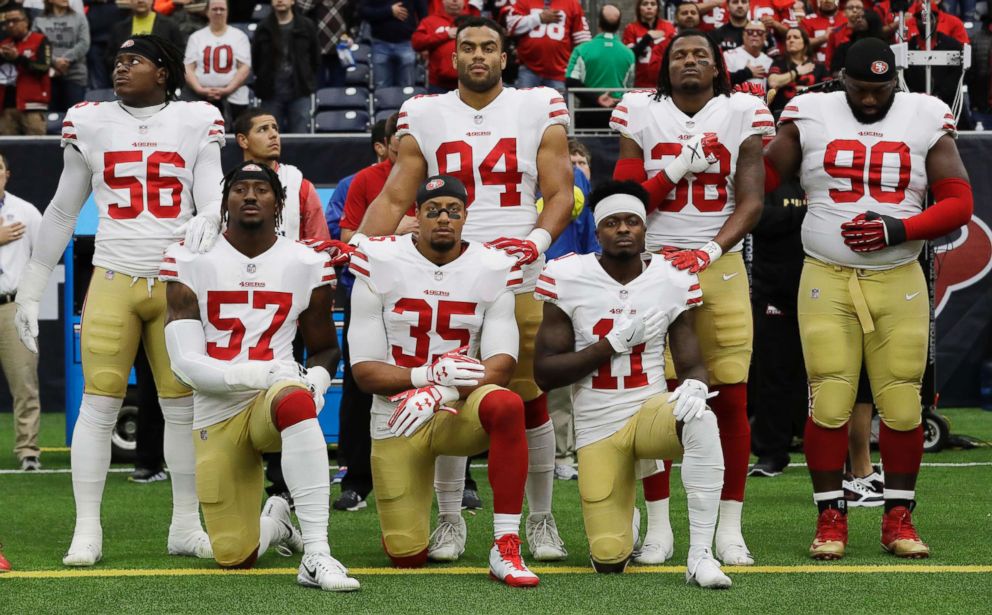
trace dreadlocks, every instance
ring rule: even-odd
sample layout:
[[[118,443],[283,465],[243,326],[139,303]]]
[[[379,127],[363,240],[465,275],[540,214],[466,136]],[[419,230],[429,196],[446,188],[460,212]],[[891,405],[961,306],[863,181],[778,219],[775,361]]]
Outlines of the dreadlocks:
[[[664,53],[659,72],[657,90],[654,99],[659,101],[663,97],[671,97],[672,89],[670,73],[670,54],[677,41],[683,38],[692,37],[699,37],[706,40],[713,56],[717,74],[713,84],[714,96],[729,96],[732,91],[729,75],[722,52],[710,37],[700,30],[688,29],[680,32],[672,38]]]
[[[166,100],[178,100],[178,92],[185,84],[185,69],[183,53],[175,45],[165,38],[152,34],[130,36],[129,40],[133,41],[143,47],[150,46],[154,48],[154,57],[149,57],[157,66],[166,70],[167,74],[165,86],[166,94]],[[129,50],[125,46],[115,53]]]
[[[223,184],[221,214],[222,225],[226,226],[228,217],[228,199],[231,187],[237,179],[241,171],[247,166],[253,167],[252,172],[263,174],[272,187],[276,197],[275,218],[275,225],[277,229],[282,226],[282,214],[285,203],[285,191],[276,172],[267,165],[248,160],[242,162],[224,176]],[[254,170],[259,167],[260,171]]]

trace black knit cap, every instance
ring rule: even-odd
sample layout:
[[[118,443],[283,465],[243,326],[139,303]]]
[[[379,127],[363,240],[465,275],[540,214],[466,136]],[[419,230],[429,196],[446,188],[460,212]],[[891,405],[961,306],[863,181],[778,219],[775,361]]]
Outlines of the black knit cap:
[[[123,42],[116,54],[128,53],[142,56],[154,63],[159,68],[164,66],[165,60],[162,56],[161,51],[151,41],[144,37],[139,36],[137,37],[129,38]]]
[[[418,206],[429,200],[439,197],[452,197],[462,201],[463,204],[467,202],[467,191],[463,183],[458,179],[452,176],[446,175],[437,175],[428,178],[420,187],[417,192],[416,198],[416,202]]]
[[[864,38],[851,45],[847,52],[845,64],[845,75],[857,80],[871,82],[887,82],[895,79],[897,75],[894,53],[886,42],[875,38]]]

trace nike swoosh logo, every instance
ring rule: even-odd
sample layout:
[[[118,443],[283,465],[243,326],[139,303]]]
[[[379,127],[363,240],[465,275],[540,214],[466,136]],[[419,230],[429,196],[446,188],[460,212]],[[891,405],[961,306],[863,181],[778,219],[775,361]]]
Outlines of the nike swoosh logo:
[[[634,333],[632,333],[626,340],[627,343],[629,343],[633,340],[634,336]]]
[[[920,291],[910,294],[906,293],[905,298],[908,302],[909,301],[916,297],[916,296],[920,294]]]
[[[311,569],[307,567],[304,564],[304,569],[312,579],[316,577],[316,568]]]
[[[735,273],[727,274],[723,274],[722,277],[724,281],[728,281],[733,278],[737,276],[738,274],[736,271]]]

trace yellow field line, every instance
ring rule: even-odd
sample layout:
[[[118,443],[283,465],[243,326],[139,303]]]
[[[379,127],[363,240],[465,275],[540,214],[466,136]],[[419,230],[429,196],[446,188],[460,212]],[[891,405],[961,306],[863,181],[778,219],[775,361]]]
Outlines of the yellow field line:
[[[61,453],[70,452],[70,447],[41,447],[38,449],[42,452],[57,453],[55,452]]]
[[[65,579],[118,577],[228,576],[232,575],[253,576],[291,575],[297,572],[297,568],[270,568],[243,570],[199,569],[95,569],[72,570],[14,571],[0,574],[0,581],[7,579]],[[992,573],[992,565],[825,565],[816,565],[735,567],[727,570],[730,575],[745,574],[868,574],[891,573],[909,574],[964,573]],[[393,568],[351,568],[350,573],[356,576],[424,575],[483,575],[488,573],[488,569],[479,567],[451,567],[446,568],[397,569]],[[628,568],[627,572],[637,574],[681,574],[685,572],[685,566],[641,566]],[[539,574],[593,574],[591,567],[560,567],[537,567],[533,570]]]

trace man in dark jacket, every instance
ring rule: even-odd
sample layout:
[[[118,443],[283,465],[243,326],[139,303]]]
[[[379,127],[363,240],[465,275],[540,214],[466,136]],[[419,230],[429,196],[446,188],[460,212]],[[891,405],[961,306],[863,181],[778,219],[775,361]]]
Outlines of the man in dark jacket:
[[[411,45],[411,38],[420,21],[427,16],[427,0],[365,0],[358,5],[359,16],[368,21],[371,27],[372,45],[372,58],[374,70],[375,87],[408,86],[414,85],[415,75],[416,54]]]
[[[294,10],[294,0],[272,0],[273,11],[258,25],[252,45],[252,64],[256,79],[253,87],[256,95],[261,99],[261,107],[276,117],[282,132],[295,133],[309,133],[311,123],[311,96],[315,90],[316,75],[320,65],[321,53],[316,26],[311,20]]]
[[[152,0],[133,0],[131,8],[131,16],[115,24],[112,30],[105,54],[105,63],[112,74],[114,60],[122,43],[133,35],[144,34],[153,34],[161,37],[174,44],[182,53],[186,45],[186,39],[175,22],[170,17],[155,13],[152,9]]]

